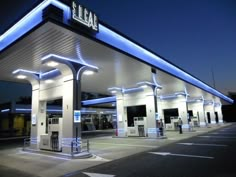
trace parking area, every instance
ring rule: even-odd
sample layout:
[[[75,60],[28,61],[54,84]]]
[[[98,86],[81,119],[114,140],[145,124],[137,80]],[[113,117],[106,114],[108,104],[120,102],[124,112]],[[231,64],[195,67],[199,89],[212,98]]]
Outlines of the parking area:
[[[104,163],[135,154],[141,152],[147,151],[151,149],[155,149],[171,143],[204,133],[211,131],[230,125],[231,124],[223,124],[219,125],[214,125],[210,128],[195,128],[194,131],[189,132],[187,131],[181,134],[175,131],[166,131],[165,134],[167,138],[160,138],[154,139],[135,137],[123,138],[119,138],[108,136],[90,137],[90,153],[94,154],[91,158],[81,159],[71,159],[56,155],[52,153],[42,153],[38,153],[22,151],[22,148],[13,148],[1,150],[0,153],[1,158],[0,167],[1,172],[7,170],[10,177],[12,172],[16,175],[21,172],[25,174],[20,176],[61,176],[65,174],[70,174],[70,172],[80,171],[80,170]]]

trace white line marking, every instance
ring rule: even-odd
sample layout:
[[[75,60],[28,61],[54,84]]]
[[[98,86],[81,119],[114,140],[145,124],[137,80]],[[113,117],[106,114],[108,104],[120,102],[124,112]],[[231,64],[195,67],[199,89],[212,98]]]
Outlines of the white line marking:
[[[177,138],[167,138],[167,140],[180,140]]]
[[[89,144],[99,144],[97,145],[101,144],[102,146],[102,144],[106,145],[121,146],[137,147],[142,147],[151,148],[155,148],[160,146],[148,145],[134,145],[136,144],[132,145],[128,144],[123,144],[109,143],[100,143],[92,142]]]
[[[199,136],[197,137],[208,138],[219,138],[232,139],[236,139],[236,137],[232,137],[222,136]]]
[[[31,154],[39,156],[51,157],[52,158],[64,160],[72,160],[70,159],[61,157],[51,156],[52,155],[39,154],[31,152],[22,152],[23,155],[23,153],[26,154]]]
[[[221,147],[225,147],[229,145],[215,144],[207,144],[193,143],[177,143],[177,144],[191,146],[193,145],[198,146],[212,146]]]
[[[99,156],[95,155],[94,154],[92,158],[84,159],[82,160],[91,161],[107,161],[105,162],[111,161],[111,160],[103,158]]]
[[[216,133],[210,133],[208,134],[219,135],[235,135],[236,133],[232,133],[222,132],[217,133],[219,132],[214,132]]]
[[[148,152],[150,153],[163,156],[173,156],[188,157],[199,158],[210,159],[214,159],[214,157],[204,156],[191,155],[181,154],[175,154],[168,152]]]
[[[114,177],[115,175],[102,174],[96,173],[92,173],[82,172],[85,174],[89,176],[90,177]]]

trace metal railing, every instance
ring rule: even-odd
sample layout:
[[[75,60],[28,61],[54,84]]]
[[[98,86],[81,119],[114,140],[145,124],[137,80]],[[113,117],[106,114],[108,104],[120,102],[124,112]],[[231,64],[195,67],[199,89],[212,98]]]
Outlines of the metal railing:
[[[23,150],[24,150],[28,147],[30,146],[30,140],[32,139],[28,138],[26,138],[24,139]]]
[[[89,154],[89,141],[88,139],[86,140],[77,140],[77,141],[75,140],[71,142],[71,154],[73,157],[76,153],[77,154],[84,152],[88,152]]]

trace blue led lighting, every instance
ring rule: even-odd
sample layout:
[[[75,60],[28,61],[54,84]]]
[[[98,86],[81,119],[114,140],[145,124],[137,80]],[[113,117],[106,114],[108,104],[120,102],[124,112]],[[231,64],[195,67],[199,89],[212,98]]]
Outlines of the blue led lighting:
[[[131,88],[123,89],[123,91],[121,91],[125,94],[138,92],[143,91],[144,91],[144,89],[139,87],[137,88]]]
[[[204,105],[214,105],[214,101],[210,100],[204,100]]]
[[[17,108],[14,110],[19,111],[26,112],[30,112],[31,110],[32,109],[22,108]],[[62,112],[62,110],[60,109],[47,109],[47,112]]]
[[[82,62],[78,61],[78,59],[75,59],[62,56],[54,54],[49,54],[45,56],[40,60],[44,61],[50,59],[52,57],[53,57],[60,60],[68,61],[74,63],[80,64],[81,65],[85,65],[79,69],[76,75],[76,79],[79,80],[80,75],[83,69],[87,70],[85,69],[89,68],[87,69],[92,70],[96,72],[97,72],[99,68],[95,66],[88,64],[82,60]]]
[[[226,96],[192,76],[178,68],[152,53],[148,51],[118,34],[104,26],[99,23],[99,33],[96,33],[95,38],[114,47],[127,53],[151,65],[161,69],[168,73],[169,73],[181,79],[198,87],[231,103],[233,103],[233,100]],[[40,23],[42,22],[42,10],[50,4],[52,4],[64,11],[64,23],[68,23],[68,21],[71,17],[70,7],[56,0],[45,0],[18,22],[8,30],[4,34],[0,36],[0,51],[2,50]]]
[[[5,109],[1,110],[1,112],[9,112],[11,110],[9,109]]]
[[[111,92],[115,92],[113,93],[118,92],[122,92],[122,88],[116,87],[113,87],[106,89]]]
[[[81,113],[97,113],[97,111],[91,110],[81,110]]]
[[[153,83],[146,81],[142,81],[135,84],[138,86],[146,86],[144,85],[154,87],[156,86],[155,83]]]
[[[115,114],[117,112],[115,111],[103,111],[106,113],[111,113]]]
[[[143,61],[163,70],[166,72],[178,77],[183,80],[187,82],[191,83],[196,86],[223,99],[228,102],[233,103],[233,100],[216,90],[197,79],[187,73],[176,67],[164,60],[143,48],[132,42],[120,35],[100,24],[99,25],[99,33],[96,34],[96,38],[106,43],[131,55],[138,58]]]
[[[31,111],[31,109],[21,108],[17,108],[14,110],[19,111],[23,111],[27,112]]]
[[[169,99],[173,99],[177,98],[177,95],[167,95],[163,96],[158,97],[162,100]]]
[[[158,97],[163,100],[168,99],[174,99],[179,97],[177,96],[187,96],[186,92],[176,92],[172,94],[162,95]]]
[[[204,101],[203,97],[197,97],[193,98],[189,98],[187,99],[187,103],[197,103],[195,102],[199,103],[203,103]]]
[[[60,70],[58,69],[53,69],[53,70],[43,73],[41,73],[40,78],[45,79],[52,78],[50,77],[55,77],[61,74]]]
[[[44,0],[44,1],[31,11],[19,21],[8,30],[2,35],[0,37],[0,51],[7,47],[9,45],[16,40],[29,31],[37,25],[42,22],[42,12],[48,5],[52,4],[61,9],[64,11],[64,22],[67,22],[70,17],[70,8],[64,4],[56,0]]]
[[[86,64],[88,63],[79,62],[78,59],[76,59],[65,57],[59,55],[53,54],[49,54],[45,56],[42,58],[42,61],[46,60],[52,57],[54,57],[58,59],[69,61],[75,63],[76,63],[90,67],[98,70],[98,67],[92,65]]]
[[[103,98],[95,99],[90,100],[82,101],[81,102],[83,106],[90,105],[100,104],[107,103],[116,102],[116,97],[114,96],[112,97],[107,97]]]
[[[14,71],[13,70],[12,74],[16,74],[20,72],[24,72],[27,73],[40,75],[41,74],[35,71],[26,70],[22,69],[18,69]]]

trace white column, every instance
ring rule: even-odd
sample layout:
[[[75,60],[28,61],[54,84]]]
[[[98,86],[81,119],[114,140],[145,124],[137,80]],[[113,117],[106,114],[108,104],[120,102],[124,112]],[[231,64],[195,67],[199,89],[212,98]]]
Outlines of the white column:
[[[44,101],[39,101],[39,93],[40,93],[39,89],[37,89],[32,91],[32,103],[31,120],[31,148],[38,148],[39,146],[40,139],[40,135],[45,134],[46,128],[46,102]],[[36,121],[35,123],[33,122]]]
[[[198,118],[199,120],[199,125],[202,126],[206,126],[205,116],[203,103],[202,101],[200,102],[188,103],[188,110],[192,110],[193,112],[193,116]]]
[[[72,79],[71,80],[65,81],[63,85],[63,114],[62,139],[62,152],[66,153],[70,153],[71,151],[71,142],[76,139],[76,136],[79,139],[81,139],[81,127],[80,123],[74,123],[74,117],[75,103],[75,99],[77,99],[75,95],[75,88],[76,90],[75,83],[76,81]],[[77,131],[77,136],[76,134]]]

